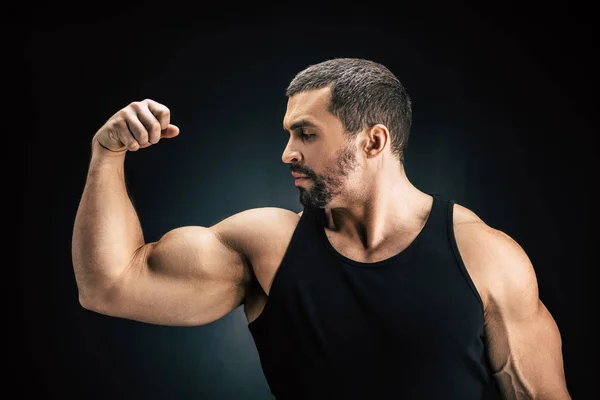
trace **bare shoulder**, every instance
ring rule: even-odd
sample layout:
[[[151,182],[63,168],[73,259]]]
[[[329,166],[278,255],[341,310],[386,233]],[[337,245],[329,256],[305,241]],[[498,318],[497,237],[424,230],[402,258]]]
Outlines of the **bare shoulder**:
[[[244,309],[249,322],[253,320],[261,313],[266,301],[274,276],[282,261],[303,212],[298,213],[286,209],[271,207],[264,207],[246,210],[233,215],[221,221],[210,228],[220,240],[224,244],[242,257],[251,270],[252,277],[247,284],[244,303]]]
[[[242,211],[224,219],[211,227],[210,228],[221,241],[231,248],[244,255],[249,256],[256,252],[262,252],[267,251],[269,246],[272,246],[273,242],[292,234],[300,218],[299,214],[293,211],[282,208],[272,207],[260,207]]]
[[[287,249],[300,218],[299,214],[291,210],[274,207],[260,207],[246,210],[233,215],[221,221],[210,228],[220,240],[224,244],[244,258],[250,264],[253,273],[267,294],[273,276]]]
[[[528,256],[519,243],[506,233],[489,225],[471,210],[455,203],[454,214],[454,231],[457,244],[461,257],[479,292],[486,307],[493,301],[502,296],[512,295],[537,290],[536,280],[533,267]]]

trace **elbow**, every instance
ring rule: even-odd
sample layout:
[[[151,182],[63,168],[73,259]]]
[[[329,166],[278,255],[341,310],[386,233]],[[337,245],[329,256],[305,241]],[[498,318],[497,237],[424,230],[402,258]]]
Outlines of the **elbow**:
[[[124,275],[124,268],[108,268],[104,265],[97,264],[80,265],[75,265],[75,279],[77,287],[78,302],[84,309],[107,315],[113,315],[122,295],[122,290]]]
[[[115,290],[108,287],[107,286],[97,285],[93,287],[82,287],[81,284],[78,288],[78,299],[80,306],[87,310],[106,315],[115,316],[116,301]]]
[[[88,291],[84,291],[80,290],[78,295],[78,299],[80,306],[87,310],[102,314],[108,315],[112,315],[110,311],[110,307],[108,305],[108,301],[107,296],[96,292],[92,294]]]
[[[89,295],[80,290],[78,296],[78,298],[80,306],[87,310],[92,311],[97,311],[98,307],[97,305],[99,302]]]

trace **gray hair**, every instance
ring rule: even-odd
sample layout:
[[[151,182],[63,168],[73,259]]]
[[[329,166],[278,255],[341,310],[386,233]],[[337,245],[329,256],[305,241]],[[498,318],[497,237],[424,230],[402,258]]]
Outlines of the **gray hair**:
[[[392,153],[403,163],[406,148],[411,128],[412,118],[411,100],[405,89],[397,77],[386,67],[373,61],[354,58],[336,58],[311,65],[297,74],[286,88],[286,96],[290,97],[300,92],[327,87],[331,88],[331,101],[329,107],[329,112],[339,118],[347,134],[351,137],[360,131],[378,124],[384,124],[390,132],[391,146]]]

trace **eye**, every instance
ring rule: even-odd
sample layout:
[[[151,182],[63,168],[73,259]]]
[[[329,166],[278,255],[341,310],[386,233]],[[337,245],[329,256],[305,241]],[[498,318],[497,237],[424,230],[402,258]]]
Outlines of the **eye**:
[[[300,135],[303,139],[304,140],[309,140],[316,135],[312,134],[308,134],[303,132],[305,131],[301,131],[300,134]]]

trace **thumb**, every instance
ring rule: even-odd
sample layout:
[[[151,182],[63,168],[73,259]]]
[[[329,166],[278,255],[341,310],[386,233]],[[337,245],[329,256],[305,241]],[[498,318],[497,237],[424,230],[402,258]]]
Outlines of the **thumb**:
[[[161,138],[172,138],[178,135],[180,131],[178,127],[176,125],[170,124],[169,124],[167,128],[162,130],[161,133]]]

